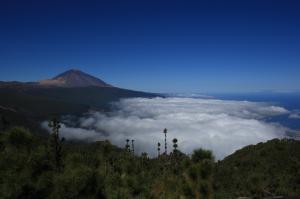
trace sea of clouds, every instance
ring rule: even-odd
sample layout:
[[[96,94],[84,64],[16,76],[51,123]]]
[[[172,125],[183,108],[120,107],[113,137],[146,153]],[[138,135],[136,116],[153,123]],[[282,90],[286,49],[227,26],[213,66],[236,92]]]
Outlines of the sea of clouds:
[[[285,108],[265,103],[210,99],[167,97],[169,98],[155,98],[151,99],[143,98],[138,98],[124,99],[113,104],[113,111],[106,113],[97,112],[89,113],[80,118],[66,117],[64,118],[61,130],[61,135],[68,139],[76,139],[92,141],[109,139],[113,144],[124,147],[126,139],[134,139],[135,143],[136,153],[146,152],[152,156],[157,155],[157,141],[162,144],[161,150],[163,151],[164,136],[163,131],[164,127],[168,129],[168,150],[172,150],[172,139],[177,137],[180,150],[186,153],[191,154],[194,149],[201,148],[212,150],[217,160],[221,159],[239,149],[247,145],[266,141],[275,138],[281,138],[285,137],[285,133],[288,129],[279,124],[266,122],[266,118],[290,113]],[[42,125],[47,129],[47,124],[45,121]]]

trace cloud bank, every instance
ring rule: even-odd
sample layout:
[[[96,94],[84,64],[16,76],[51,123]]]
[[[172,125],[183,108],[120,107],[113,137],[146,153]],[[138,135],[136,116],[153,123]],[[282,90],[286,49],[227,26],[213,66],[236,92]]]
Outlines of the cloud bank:
[[[66,123],[62,127],[61,134],[68,139],[85,139],[90,141],[108,139],[114,144],[123,147],[127,138],[135,140],[135,146],[138,153],[145,151],[153,156],[157,154],[156,150],[157,142],[163,143],[164,136],[162,132],[164,128],[168,128],[168,146],[169,152],[172,148],[171,140],[176,137],[178,140],[179,149],[184,152],[190,154],[195,149],[200,147],[212,150],[217,159],[221,159],[246,145],[253,144],[275,138],[281,138],[285,136],[286,128],[278,124],[268,123],[263,119],[273,116],[285,114],[289,113],[286,109],[264,103],[260,103],[245,101],[236,101],[209,99],[179,98],[155,98],[151,99],[141,98],[124,99],[114,104],[114,111],[105,114],[98,112],[90,113],[85,116],[74,121],[70,122],[70,118],[65,119]],[[76,126],[72,125],[76,122]]]
[[[295,112],[290,113],[289,118],[292,119],[300,119],[300,111],[298,110],[293,111]]]

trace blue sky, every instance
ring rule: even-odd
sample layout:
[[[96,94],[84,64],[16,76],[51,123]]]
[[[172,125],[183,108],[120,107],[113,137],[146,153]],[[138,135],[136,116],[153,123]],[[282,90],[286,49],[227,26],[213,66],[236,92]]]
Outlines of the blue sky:
[[[28,1],[2,0],[0,4],[0,80],[15,80],[28,81],[49,78],[71,68],[76,68],[99,77],[113,85],[132,89],[156,92],[242,92],[268,90],[300,90],[300,2],[286,0],[274,1],[191,1],[187,0],[177,1],[154,0],[129,1]]]

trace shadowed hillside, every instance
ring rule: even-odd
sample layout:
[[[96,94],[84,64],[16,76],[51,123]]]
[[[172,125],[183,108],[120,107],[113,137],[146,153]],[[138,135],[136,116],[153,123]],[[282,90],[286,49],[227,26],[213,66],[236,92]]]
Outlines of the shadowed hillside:
[[[97,78],[77,70],[69,70],[48,81],[33,82],[24,83],[20,82],[0,82],[0,115],[7,117],[9,114],[8,118],[11,124],[20,124],[19,117],[27,118],[30,122],[21,124],[30,127],[29,123],[39,122],[45,119],[49,119],[49,116],[55,115],[60,116],[66,114],[70,114],[77,115],[92,110],[104,111],[109,109],[112,102],[120,100],[121,98],[144,97],[155,97],[160,95],[155,94],[125,89],[114,87]]]
[[[56,120],[52,120],[50,126],[53,132],[49,137],[38,137],[24,128],[14,128],[0,132],[0,198],[143,198],[199,198],[213,199],[236,198],[244,196],[252,198],[272,198],[276,196],[300,196],[299,182],[300,142],[293,140],[273,140],[253,146],[247,146],[221,161],[215,163],[213,155],[210,151],[199,149],[195,150],[191,156],[181,153],[180,147],[177,143],[178,139],[173,139],[173,147],[169,148],[170,153],[164,153],[163,146],[157,144],[158,157],[149,158],[146,152],[140,155],[134,154],[134,140],[124,140],[124,149],[113,146],[109,141],[100,141],[89,144],[69,141],[59,136],[59,124]]]
[[[238,196],[254,196],[258,198],[277,196],[296,195],[300,196],[300,141],[284,139],[283,140],[275,139],[264,143],[260,143],[256,145],[251,145],[243,148],[237,151],[216,164],[215,175],[215,184],[217,192],[221,198],[229,197],[230,198],[234,198]]]

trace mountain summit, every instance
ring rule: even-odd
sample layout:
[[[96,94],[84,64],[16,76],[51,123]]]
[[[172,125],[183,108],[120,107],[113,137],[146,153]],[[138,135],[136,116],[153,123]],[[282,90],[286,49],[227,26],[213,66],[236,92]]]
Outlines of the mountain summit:
[[[76,69],[72,69],[62,73],[51,79],[47,80],[43,80],[39,81],[39,85],[50,86],[70,87],[87,87],[91,86],[102,87],[113,87],[102,80]]]

